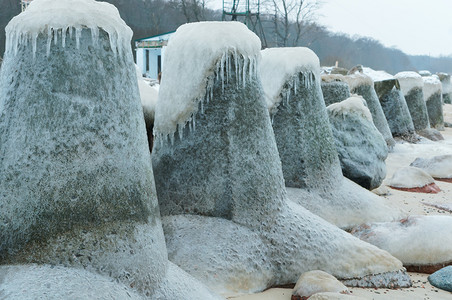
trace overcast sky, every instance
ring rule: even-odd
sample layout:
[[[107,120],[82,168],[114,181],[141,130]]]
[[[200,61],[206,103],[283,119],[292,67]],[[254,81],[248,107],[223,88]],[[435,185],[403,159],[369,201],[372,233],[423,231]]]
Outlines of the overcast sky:
[[[342,32],[352,35],[370,36],[380,41],[386,46],[393,46],[409,54],[422,54],[435,56],[452,54],[452,0],[324,0],[324,4],[318,13],[318,22],[334,32]]]

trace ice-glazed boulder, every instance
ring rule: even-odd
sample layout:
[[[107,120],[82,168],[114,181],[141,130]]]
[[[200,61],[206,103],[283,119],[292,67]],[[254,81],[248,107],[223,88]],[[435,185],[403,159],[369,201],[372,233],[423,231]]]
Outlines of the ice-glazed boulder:
[[[364,74],[370,76],[374,82],[374,87],[389,126],[391,132],[394,137],[404,137],[409,139],[413,139],[414,129],[414,125],[405,99],[400,87],[398,80],[391,75],[383,71],[376,71],[369,68],[363,68]]]
[[[344,81],[344,76],[339,74],[331,74],[327,75],[322,75],[321,87],[324,100],[326,106],[335,103],[345,100],[351,96],[349,85]]]
[[[415,167],[416,167],[421,169],[426,172],[435,179],[441,181],[452,182],[452,155],[442,155],[440,156],[436,156],[429,158],[418,158],[409,165]]]
[[[262,83],[267,99],[267,105],[271,114],[273,128],[282,163],[284,177],[290,199],[302,205],[307,209],[339,227],[346,228],[373,220],[395,220],[403,216],[400,212],[391,208],[384,203],[384,199],[379,197],[351,181],[343,177],[340,164],[320,86],[319,63],[317,56],[310,50],[306,48],[275,48],[262,51],[263,60],[261,68]]]
[[[442,88],[443,103],[451,104],[452,96],[452,85],[451,78],[450,74],[444,73],[439,73],[437,74],[441,82]]]
[[[156,294],[187,296],[187,292],[196,298],[217,298],[204,287],[194,291],[186,287],[195,286],[195,279],[179,280],[187,275],[169,263],[161,223],[135,70],[129,44],[132,34],[115,7],[107,3],[90,0],[34,0],[23,13],[13,19],[6,28],[8,44],[0,79],[0,265],[11,265],[35,263],[88,270],[98,276],[107,276],[145,296],[157,299]],[[8,276],[17,271],[21,276],[41,280],[32,267],[23,268],[7,267]],[[23,290],[22,298],[31,299],[40,290]],[[61,292],[78,294],[75,285],[66,285]],[[81,280],[91,281],[89,276],[80,271]],[[171,272],[181,273],[178,279],[168,276]]]
[[[383,180],[386,176],[386,167],[385,160],[388,154],[388,148],[382,135],[375,126],[372,120],[372,116],[368,108],[364,105],[365,101],[361,96],[355,96],[338,103],[335,103],[327,107],[328,114],[336,147],[344,176],[357,183],[367,189],[372,190],[380,186]]]
[[[434,141],[444,139],[440,133],[437,130],[430,127],[429,118],[426,103],[424,99],[423,90],[424,81],[419,73],[413,72],[400,72],[395,75],[399,82],[412,118],[415,130],[420,135]]]
[[[401,279],[404,285],[409,284],[408,279],[400,269],[400,263],[386,253],[362,243],[298,205],[287,200],[280,161],[258,73],[261,58],[259,38],[241,23],[233,22],[189,23],[178,28],[167,47],[161,87],[156,109],[155,128],[156,137],[152,157],[159,203],[162,211],[165,236],[169,250],[169,259],[222,294],[258,291],[274,285],[295,282],[301,273],[314,269],[322,269],[340,278],[361,278],[368,274],[378,274],[365,284],[376,284],[382,277],[395,281]],[[299,77],[298,85],[309,84],[313,79]],[[318,72],[316,84],[320,91]]]
[[[395,222],[366,224],[353,229],[352,234],[367,242],[371,243],[382,249],[386,250],[402,261],[404,265],[409,271],[416,272],[432,273],[445,266],[452,264],[452,217],[448,216],[412,216],[399,222]]]
[[[394,147],[395,143],[393,138],[387,121],[374,87],[374,83],[371,77],[362,73],[354,73],[356,74],[351,74],[344,77],[345,82],[347,82],[350,87],[351,94],[356,94],[361,96],[365,99],[367,107],[371,113],[373,122],[375,126],[382,135],[390,150]]]
[[[427,109],[430,125],[432,127],[439,130],[444,130],[443,102],[442,97],[442,86],[440,81],[437,76],[429,76],[427,77],[422,77],[424,83],[423,88],[423,94]]]

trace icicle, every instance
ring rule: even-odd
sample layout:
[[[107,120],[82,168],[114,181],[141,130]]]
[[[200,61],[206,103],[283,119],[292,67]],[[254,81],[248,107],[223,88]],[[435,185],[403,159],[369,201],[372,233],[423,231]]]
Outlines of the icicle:
[[[73,31],[73,27],[69,27],[69,35],[70,39],[72,39]]]
[[[65,48],[66,40],[66,38],[68,27],[64,27],[62,30],[62,47]]]
[[[80,41],[81,33],[82,29],[80,28],[75,28],[76,38],[76,48],[79,49],[80,45]]]
[[[196,131],[196,114],[193,114],[192,119],[192,124],[193,122],[192,127],[193,131]]]
[[[238,73],[239,75],[238,68],[238,60],[237,51],[234,47],[234,57],[235,71],[236,83],[237,89],[239,84],[239,80]]]
[[[247,65],[248,61],[247,63],[248,58],[244,56],[243,55],[244,60],[243,69],[242,68],[243,75],[242,73],[243,79],[243,87],[247,86],[246,85],[246,77],[247,69]]]
[[[204,109],[203,102],[201,99],[200,103],[201,109],[201,113],[204,114]]]
[[[225,53],[223,53],[221,60],[221,64],[220,68],[222,84],[222,92],[224,92],[224,71],[225,57]]]
[[[91,33],[93,46],[96,46],[98,42],[99,31],[98,27],[94,26],[96,27],[89,28],[91,29]]]
[[[36,56],[37,46],[37,41],[38,33],[33,33],[32,40],[32,48],[33,54],[33,58],[34,60]]]
[[[47,46],[46,55],[49,56],[50,54],[50,50],[52,38],[52,28],[50,27],[48,27],[47,38]]]
[[[58,37],[58,29],[54,29],[53,32],[54,43],[55,47],[57,45]]]
[[[170,139],[171,146],[174,146],[175,135],[174,137],[175,133],[174,132],[169,135]]]
[[[189,128],[189,132],[191,135],[192,131],[192,126],[193,120],[191,120],[188,122]]]

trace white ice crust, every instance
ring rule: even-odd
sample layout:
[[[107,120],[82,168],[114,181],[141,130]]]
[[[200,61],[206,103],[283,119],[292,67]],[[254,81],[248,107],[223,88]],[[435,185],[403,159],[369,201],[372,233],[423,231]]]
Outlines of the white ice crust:
[[[395,75],[395,78],[397,78],[400,84],[401,90],[403,92],[405,96],[414,88],[418,87],[422,89],[423,88],[424,80],[423,82],[422,76],[415,72],[409,71],[405,71],[407,72],[400,72]]]
[[[423,88],[424,100],[427,101],[433,95],[438,92],[442,93],[442,86],[441,82],[437,76],[433,75],[434,76],[430,76],[422,77],[422,78],[424,82]]]
[[[335,116],[341,115],[356,114],[360,115],[371,122],[373,122],[372,116],[368,108],[364,104],[364,100],[362,96],[353,95],[353,96],[347,99],[337,103],[334,103],[328,106],[327,110]]]
[[[350,90],[353,90],[359,86],[363,86],[363,85],[367,86],[371,86],[373,87],[374,82],[372,78],[368,75],[361,73],[357,73],[345,76],[344,77],[344,81],[348,83]]]
[[[394,76],[384,71],[377,71],[367,67],[364,67],[363,69],[363,73],[368,76],[371,77],[374,82],[381,81],[389,80],[394,79]]]
[[[250,76],[257,74],[257,65],[260,58],[261,43],[259,38],[243,24],[238,22],[201,22],[185,24],[179,27],[170,40],[165,53],[165,59],[160,92],[156,108],[154,129],[156,133],[164,135],[172,134],[177,130],[177,126],[183,126],[194,117],[198,109],[198,104],[209,94],[208,90],[213,88],[214,73],[222,77],[216,79],[226,81],[228,76],[223,76],[230,68],[223,69],[225,64],[229,66],[235,64],[237,72]],[[245,59],[244,66],[240,65],[239,56]],[[235,61],[230,61],[230,54],[235,56]],[[193,40],[198,41],[193,44]]]
[[[150,86],[143,80],[142,73],[138,66],[135,64],[136,69],[138,84],[141,101],[142,108],[144,113],[145,119],[154,122],[155,108],[158,97],[158,90]]]
[[[395,172],[388,185],[399,188],[412,188],[423,187],[434,182],[434,179],[427,173],[420,168],[412,167],[403,167]]]
[[[261,73],[261,79],[269,110],[279,104],[282,99],[281,96],[281,92],[284,85],[290,78],[299,72],[306,73],[313,73],[320,80],[320,64],[319,59],[313,51],[307,48],[301,47],[288,47],[286,48],[269,48],[261,51],[262,55]]]
[[[370,232],[367,232],[363,240],[389,252],[405,264],[412,265],[428,265],[452,262],[452,217],[448,216],[410,216],[405,222],[392,222],[371,224]]]
[[[78,46],[82,28],[90,28],[93,39],[93,44],[97,44],[99,32],[99,28],[108,33],[110,40],[111,47],[114,53],[119,52],[121,53],[130,47],[130,42],[133,32],[121,18],[118,11],[115,6],[105,2],[97,2],[93,0],[33,0],[26,10],[11,20],[5,29],[6,33],[6,51],[17,53],[18,45],[31,43],[33,50],[33,56],[36,52],[36,40],[40,34],[47,35],[47,53],[49,53],[52,41],[56,44],[60,39],[64,48],[67,36],[72,37],[74,30]]]

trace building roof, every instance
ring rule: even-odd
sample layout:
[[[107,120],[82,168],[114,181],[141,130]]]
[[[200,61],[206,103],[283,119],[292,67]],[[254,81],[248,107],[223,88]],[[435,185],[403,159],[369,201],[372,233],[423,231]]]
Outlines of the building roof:
[[[134,42],[137,42],[153,38],[155,38],[166,35],[174,33],[176,31],[169,31],[171,32],[162,33],[160,34],[147,37],[134,40],[136,41]]]

